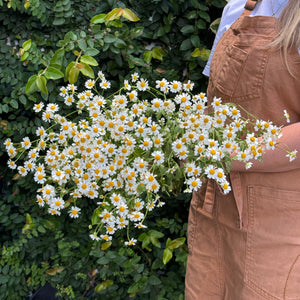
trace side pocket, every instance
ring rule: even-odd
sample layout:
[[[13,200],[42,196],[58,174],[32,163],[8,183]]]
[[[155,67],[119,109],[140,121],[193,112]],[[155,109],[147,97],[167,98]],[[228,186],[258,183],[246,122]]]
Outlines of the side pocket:
[[[295,300],[299,299],[300,291],[300,252],[299,254],[294,261],[290,268],[287,278],[284,293],[284,300]]]
[[[300,300],[300,270],[299,259],[295,259],[300,255],[300,192],[276,189],[259,186],[250,186],[248,189],[248,197],[249,219],[247,237],[247,247],[245,269],[245,282],[248,287],[267,299],[282,300]]]

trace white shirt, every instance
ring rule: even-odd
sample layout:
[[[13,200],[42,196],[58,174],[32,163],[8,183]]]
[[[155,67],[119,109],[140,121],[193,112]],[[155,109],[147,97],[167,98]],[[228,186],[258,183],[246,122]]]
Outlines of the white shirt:
[[[228,30],[234,21],[241,15],[244,10],[244,5],[245,7],[246,0],[230,0],[228,4],[224,8],[222,15],[221,21],[216,35],[213,45],[209,59],[203,71],[203,75],[209,76],[210,64],[212,56],[216,47],[217,43],[226,30]],[[280,13],[285,6],[289,0],[263,0],[260,2],[258,2],[255,8],[251,13],[250,16],[262,15],[263,16],[272,16],[274,12],[276,17],[278,17]],[[273,1],[273,7],[271,6]]]

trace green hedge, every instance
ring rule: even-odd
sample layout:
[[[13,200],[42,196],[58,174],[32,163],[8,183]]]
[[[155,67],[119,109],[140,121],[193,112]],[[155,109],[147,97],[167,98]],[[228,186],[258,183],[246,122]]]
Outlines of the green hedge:
[[[33,105],[39,101],[63,103],[57,93],[64,80],[83,81],[85,76],[92,76],[96,69],[89,60],[84,61],[84,70],[72,75],[69,65],[82,55],[94,58],[113,85],[135,71],[151,81],[164,77],[170,80],[193,80],[196,84],[196,90],[205,91],[208,82],[202,73],[214,36],[210,24],[220,16],[225,0],[131,0],[125,1],[109,0],[95,1],[63,0],[57,1],[35,0],[24,1],[12,0],[0,0],[0,99],[0,140],[4,141],[8,137],[18,141],[26,135],[31,136],[42,122],[32,112]],[[89,203],[83,203],[81,219],[71,220],[67,216],[53,217],[43,213],[35,203],[35,191],[37,186],[31,177],[19,178],[6,165],[7,156],[1,142],[0,151],[1,160],[0,223],[0,241],[1,247],[0,270],[0,299],[26,299],[31,292],[48,282],[55,287],[62,299],[82,299],[87,298],[104,299],[183,299],[185,267],[188,248],[185,242],[190,195],[181,193],[181,184],[173,195],[162,195],[167,206],[153,213],[147,220],[147,230],[137,232],[140,242],[132,248],[121,246],[122,234],[108,247],[92,241],[89,237],[90,217],[94,209]],[[112,11],[110,21],[105,21],[103,17],[116,8],[128,8],[132,14],[115,19]],[[133,16],[137,16],[139,21],[132,20]]]

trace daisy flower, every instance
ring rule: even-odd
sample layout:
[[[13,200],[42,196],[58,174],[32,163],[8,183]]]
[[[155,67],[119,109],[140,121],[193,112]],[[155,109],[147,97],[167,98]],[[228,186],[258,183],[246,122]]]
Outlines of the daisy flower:
[[[183,84],[183,90],[186,91],[192,91],[193,87],[194,87],[194,83],[189,80],[187,82]]]
[[[188,178],[187,184],[190,190],[192,191],[196,191],[201,187],[202,183],[200,179],[198,178],[193,177],[189,179]]]
[[[133,239],[128,240],[130,241],[125,241],[124,244],[128,246],[132,246],[136,244],[137,240],[132,238]]]
[[[23,176],[26,176],[28,172],[28,170],[23,166],[18,166],[17,169],[19,174]]]
[[[64,104],[68,106],[71,106],[74,101],[74,96],[72,95],[66,95],[68,96],[64,97]]]
[[[128,80],[124,80],[124,86],[126,90],[130,91],[131,89],[131,85],[130,85]]]
[[[154,163],[159,164],[163,163],[164,161],[164,154],[160,151],[154,151],[152,154],[152,155],[154,158]]]
[[[39,112],[43,109],[44,105],[43,103],[39,103],[34,105],[33,109],[35,112]]]
[[[131,75],[132,82],[136,82],[138,80],[139,76],[140,75],[136,72],[132,74]]]
[[[99,84],[102,89],[109,89],[111,85],[111,83],[105,80],[102,80]]]
[[[285,110],[284,111],[284,115],[286,119],[287,123],[290,123],[290,117],[289,113]]]
[[[129,219],[134,222],[138,222],[142,220],[144,216],[144,214],[142,212],[138,211],[134,211],[130,214],[129,215]]]
[[[296,157],[296,155],[298,151],[296,150],[289,152],[286,156],[288,157],[290,162],[294,160]]]
[[[171,92],[176,93],[180,91],[181,91],[182,87],[182,86],[181,82],[177,81],[173,80],[175,81],[173,81],[169,84],[169,88]]]
[[[85,87],[88,89],[92,89],[94,87],[95,83],[95,81],[91,79],[87,80],[85,83]]]
[[[103,72],[101,71],[99,71],[98,74],[97,74],[100,79],[103,80],[105,79],[105,76]]]
[[[8,160],[7,164],[10,169],[16,169],[17,167],[17,166],[14,161],[10,160]]]
[[[65,87],[61,87],[60,90],[60,94],[59,95],[63,97],[65,97],[68,93],[68,89]]]
[[[58,215],[58,216],[62,213],[60,211],[54,208],[50,207],[48,209],[48,213],[52,215]]]
[[[162,92],[167,93],[169,88],[168,85],[169,85],[168,81],[164,78],[161,80],[157,80],[156,83],[156,88],[160,90]]]
[[[107,242],[112,240],[112,236],[110,236],[106,234],[102,234],[101,236],[100,234],[100,238]],[[92,235],[94,238],[91,239],[94,239],[98,241],[100,239],[96,237],[96,239],[94,236],[96,235],[94,234]],[[90,236],[91,237],[91,234]]]
[[[30,139],[27,137],[25,137],[21,143],[21,146],[26,149],[30,149],[31,145]]]
[[[149,87],[148,81],[143,79],[142,77],[137,83],[137,86],[138,90],[142,91],[146,91]]]
[[[78,218],[79,216],[80,210],[81,210],[80,208],[76,206],[72,206],[70,210],[69,211],[69,216],[72,218]]]
[[[138,97],[137,91],[134,90],[129,92],[128,91],[127,95],[131,102],[132,101],[136,101],[137,99],[137,95]]]

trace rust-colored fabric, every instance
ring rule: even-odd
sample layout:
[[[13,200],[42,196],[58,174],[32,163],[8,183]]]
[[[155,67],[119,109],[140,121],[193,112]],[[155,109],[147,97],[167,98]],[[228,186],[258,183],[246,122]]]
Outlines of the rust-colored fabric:
[[[268,172],[231,172],[230,178],[233,191],[225,196],[212,180],[205,181],[200,190],[193,194],[190,209],[188,229],[189,252],[186,277],[186,300],[300,300],[300,169],[278,173]],[[256,116],[265,120],[278,121],[277,125],[282,125],[283,110],[286,109],[290,115],[291,123],[300,122],[300,57],[297,49],[291,50],[288,55],[288,62],[294,77],[288,71],[279,50],[270,49],[265,47],[277,34],[276,21],[274,17],[257,16],[253,17],[248,16],[250,11],[246,11],[225,33],[218,43],[211,63],[210,78],[207,94],[210,101],[215,96],[222,98],[223,102],[233,102],[241,105]]]

